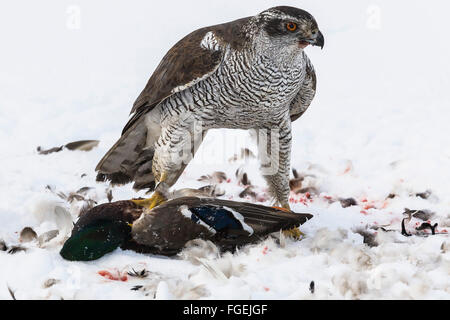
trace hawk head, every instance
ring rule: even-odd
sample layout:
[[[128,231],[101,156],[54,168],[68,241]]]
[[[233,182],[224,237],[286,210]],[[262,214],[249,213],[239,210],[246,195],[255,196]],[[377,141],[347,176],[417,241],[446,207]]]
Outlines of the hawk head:
[[[271,47],[277,47],[282,50],[287,48],[298,49],[304,49],[309,45],[318,46],[323,48],[324,44],[324,39],[323,35],[319,29],[317,23],[312,15],[304,10],[293,7],[285,6],[281,6],[268,9],[256,16],[258,23],[258,28],[264,35]]]

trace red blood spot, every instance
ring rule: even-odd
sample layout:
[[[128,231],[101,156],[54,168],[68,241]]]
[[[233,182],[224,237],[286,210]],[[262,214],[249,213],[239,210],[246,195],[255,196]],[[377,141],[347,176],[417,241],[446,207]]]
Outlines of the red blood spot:
[[[127,275],[125,274],[120,277],[120,281],[123,281],[124,282],[128,280]]]
[[[118,279],[114,277],[110,272],[105,270],[100,270],[102,271],[98,271],[98,274],[110,280],[116,280]]]
[[[368,211],[363,210],[362,210],[359,212],[365,215],[369,214],[366,212]]]
[[[225,181],[228,183],[232,182],[231,181],[231,179],[229,178]]]
[[[365,198],[364,198],[360,201],[363,202],[367,202],[369,201]]]
[[[371,204],[367,204],[369,205],[364,206],[365,211],[366,210],[375,208],[375,206]]]
[[[266,287],[263,287],[266,292],[270,291],[270,288]]]
[[[262,251],[262,254],[265,255],[267,254],[268,248],[269,247],[265,246]]]
[[[311,198],[311,194],[308,192],[305,194],[306,198],[310,199]]]
[[[447,233],[449,232],[445,229],[442,229],[441,232],[443,233]]]
[[[117,275],[118,276],[116,276],[112,274],[108,271],[104,270],[100,270],[102,271],[98,271],[98,274],[105,278],[109,280],[118,281],[128,281],[127,276],[126,274],[122,275],[121,276],[119,272]]]
[[[323,195],[324,198],[328,200],[332,200],[332,197],[330,196],[325,195],[324,197]]]

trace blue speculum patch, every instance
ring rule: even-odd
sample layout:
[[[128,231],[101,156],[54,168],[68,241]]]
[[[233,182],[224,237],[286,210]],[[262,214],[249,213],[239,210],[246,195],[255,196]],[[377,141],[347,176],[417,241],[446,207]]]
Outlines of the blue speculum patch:
[[[191,219],[195,222],[202,221],[217,231],[232,229],[242,230],[243,228],[241,224],[234,216],[231,212],[223,208],[211,206],[204,206],[200,207],[195,207],[188,209],[193,213]]]

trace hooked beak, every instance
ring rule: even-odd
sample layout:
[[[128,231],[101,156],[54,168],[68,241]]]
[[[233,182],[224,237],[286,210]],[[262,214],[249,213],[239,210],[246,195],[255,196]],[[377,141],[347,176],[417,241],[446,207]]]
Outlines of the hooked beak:
[[[318,30],[317,36],[315,38],[309,39],[305,39],[300,41],[300,46],[301,44],[302,48],[306,47],[308,45],[317,46],[321,47],[322,50],[324,46],[324,37],[320,30],[319,32]]]
[[[322,50],[324,46],[324,37],[320,30],[315,40],[314,46],[320,46]]]

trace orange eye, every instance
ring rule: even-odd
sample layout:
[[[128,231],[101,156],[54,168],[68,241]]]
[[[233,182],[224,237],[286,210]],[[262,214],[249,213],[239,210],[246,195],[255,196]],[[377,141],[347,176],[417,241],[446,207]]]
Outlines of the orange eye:
[[[290,22],[286,24],[287,31],[288,30],[292,32],[296,30],[297,28],[297,24],[293,22]]]

